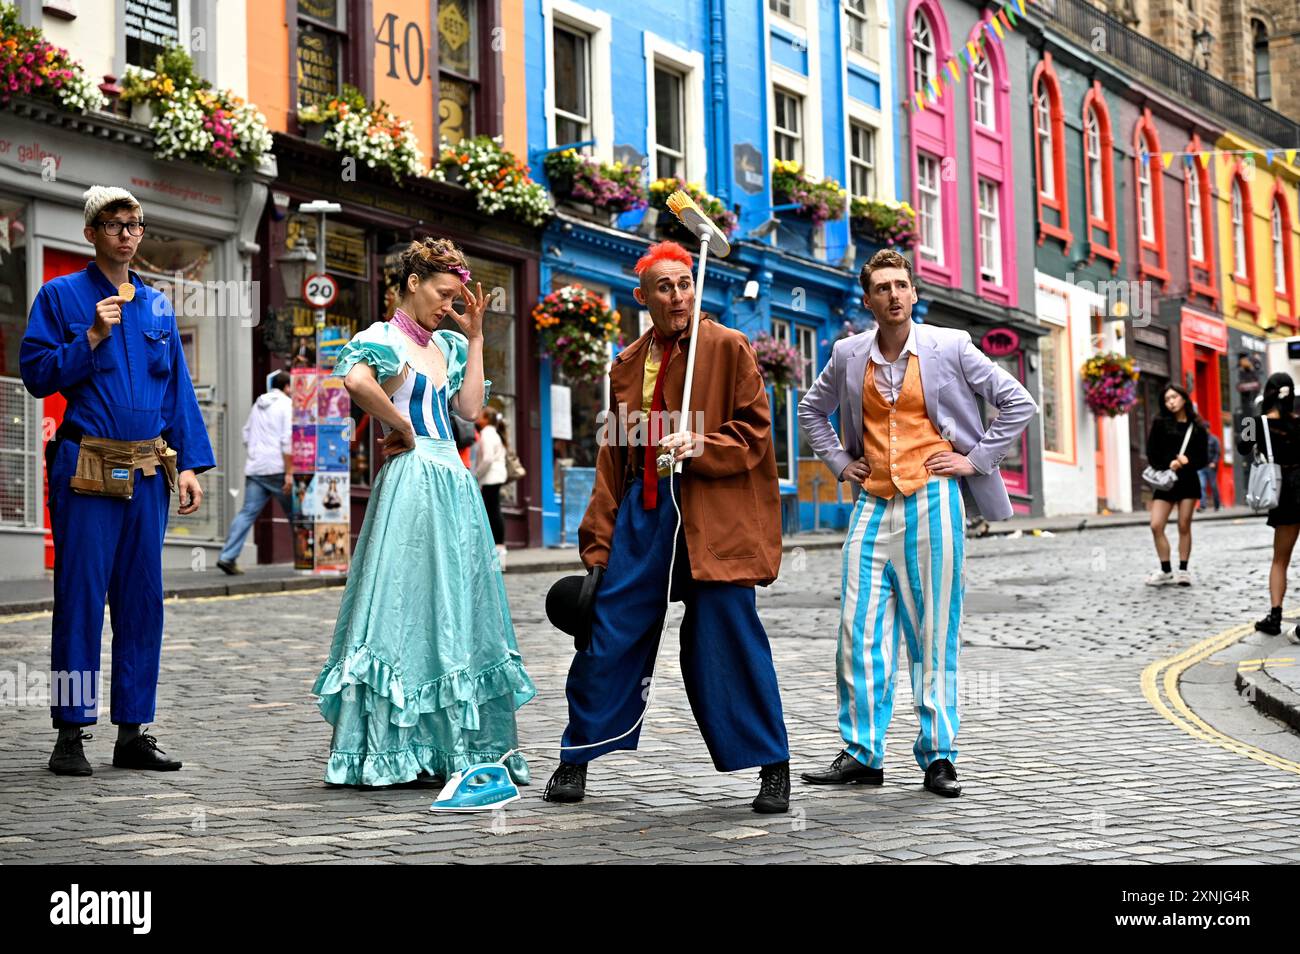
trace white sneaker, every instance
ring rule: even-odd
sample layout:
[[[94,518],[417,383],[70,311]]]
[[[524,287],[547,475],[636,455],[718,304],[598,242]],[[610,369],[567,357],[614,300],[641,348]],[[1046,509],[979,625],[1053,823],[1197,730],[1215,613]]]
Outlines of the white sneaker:
[[[1296,627],[1286,631],[1286,637],[1289,642],[1300,645],[1300,624]]]
[[[1177,585],[1189,588],[1192,584],[1192,577],[1189,570],[1180,569],[1174,572]]]
[[[1171,585],[1175,583],[1176,579],[1173,572],[1166,572],[1162,570],[1158,570],[1146,578],[1145,585],[1150,586],[1158,586]]]

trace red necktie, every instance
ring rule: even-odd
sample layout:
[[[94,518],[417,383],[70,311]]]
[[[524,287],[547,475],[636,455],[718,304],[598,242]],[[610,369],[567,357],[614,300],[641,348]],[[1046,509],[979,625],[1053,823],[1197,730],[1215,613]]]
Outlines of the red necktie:
[[[663,395],[666,372],[675,342],[675,338],[663,341],[656,332],[653,340],[659,343],[662,351],[661,360],[654,387],[643,469],[643,507],[648,510],[657,508],[658,459],[659,451],[658,445],[662,435],[658,426],[665,404]]]

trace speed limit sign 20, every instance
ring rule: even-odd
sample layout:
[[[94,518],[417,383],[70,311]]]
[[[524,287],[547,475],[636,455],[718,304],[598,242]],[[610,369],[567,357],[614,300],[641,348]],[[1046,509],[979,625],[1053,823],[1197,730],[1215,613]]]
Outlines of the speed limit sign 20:
[[[335,300],[338,291],[337,284],[333,278],[327,274],[314,274],[307,277],[303,286],[303,299],[309,305],[315,308],[328,308]]]

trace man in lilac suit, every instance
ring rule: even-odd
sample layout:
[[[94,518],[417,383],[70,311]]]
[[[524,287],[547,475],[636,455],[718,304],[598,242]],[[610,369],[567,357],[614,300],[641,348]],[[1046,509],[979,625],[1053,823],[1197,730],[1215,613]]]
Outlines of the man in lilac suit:
[[[958,727],[957,670],[964,589],[964,482],[985,519],[1010,518],[1013,509],[997,466],[1037,411],[1026,388],[982,353],[965,331],[914,323],[911,310],[917,299],[910,262],[896,251],[882,250],[865,265],[860,276],[865,305],[876,316],[877,328],[835,343],[830,361],[800,403],[799,420],[814,450],[839,480],[851,482],[856,500],[845,542],[837,673],[840,730],[846,746],[827,771],[802,775],[812,784],[883,784],[884,738],[890,720],[900,637],[906,637],[913,694],[921,727],[913,750],[928,790],[951,798],[961,792],[955,769]],[[978,397],[998,412],[986,429]],[[844,430],[842,441],[828,419],[838,409]]]

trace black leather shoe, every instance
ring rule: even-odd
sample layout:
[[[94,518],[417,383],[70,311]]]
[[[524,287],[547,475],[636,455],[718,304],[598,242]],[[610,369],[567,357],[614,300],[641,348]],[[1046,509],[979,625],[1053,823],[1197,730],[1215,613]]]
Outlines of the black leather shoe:
[[[243,575],[244,571],[234,562],[228,561],[218,560],[217,565],[220,570],[227,575]]]
[[[932,763],[926,770],[924,782],[924,787],[935,794],[948,797],[958,797],[961,793],[961,786],[958,780],[953,764],[947,759],[939,759]]]
[[[127,742],[115,744],[112,765],[119,768],[170,771],[178,770],[183,766],[181,761],[167,758],[162,750],[158,748],[156,737],[146,734],[142,734]]]
[[[546,801],[561,803],[574,803],[584,800],[587,769],[586,763],[579,765],[562,761],[548,782],[543,796]]]
[[[760,777],[760,791],[752,803],[752,807],[755,812],[766,814],[778,814],[787,812],[789,806],[790,786],[789,761],[762,766]]]
[[[824,785],[841,784],[858,784],[883,785],[883,769],[870,768],[860,762],[845,750],[837,756],[827,771],[801,774],[803,780],[812,784]]]
[[[93,774],[93,769],[84,754],[82,742],[90,740],[94,737],[89,733],[82,731],[78,735],[57,741],[49,761],[49,769],[57,775],[76,776],[89,776]]]
[[[1271,609],[1268,615],[1254,624],[1254,629],[1267,635],[1279,635],[1281,632],[1281,613]]]

